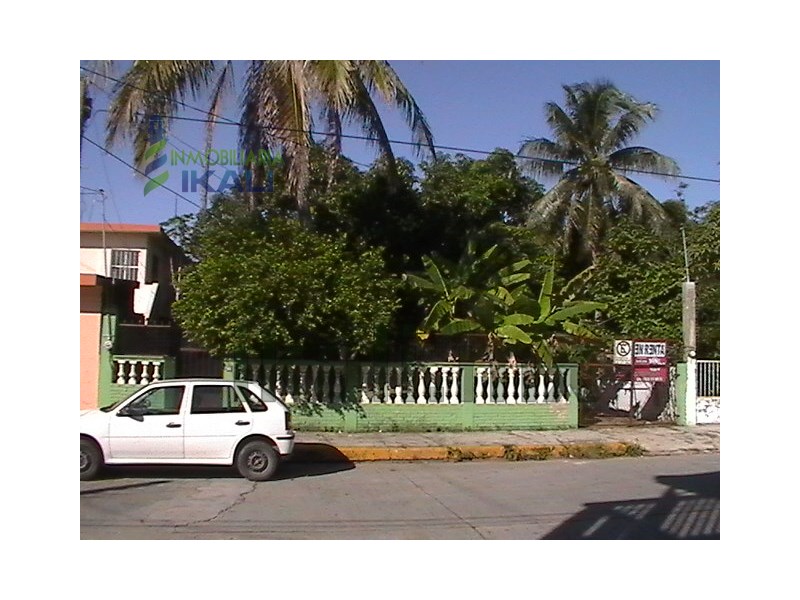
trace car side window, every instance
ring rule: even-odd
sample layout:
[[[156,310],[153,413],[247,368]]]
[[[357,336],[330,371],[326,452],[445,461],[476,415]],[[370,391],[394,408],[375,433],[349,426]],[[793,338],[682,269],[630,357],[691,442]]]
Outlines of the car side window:
[[[232,386],[228,385],[197,385],[193,387],[191,410],[191,414],[209,414],[239,412],[245,412],[245,409],[239,397]]]
[[[168,387],[160,387],[149,391],[129,404],[126,408],[136,411],[143,416],[148,415],[177,415],[180,411],[181,402],[184,390],[184,386],[170,386]]]
[[[267,411],[267,406],[263,401],[246,386],[239,385],[237,387],[243,396],[249,407],[252,412],[263,412]]]

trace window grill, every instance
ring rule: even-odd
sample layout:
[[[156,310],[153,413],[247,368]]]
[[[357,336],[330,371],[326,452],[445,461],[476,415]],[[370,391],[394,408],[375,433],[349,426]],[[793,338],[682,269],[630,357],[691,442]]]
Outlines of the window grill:
[[[113,249],[111,252],[111,277],[117,279],[138,281],[139,259],[139,250],[125,250]]]

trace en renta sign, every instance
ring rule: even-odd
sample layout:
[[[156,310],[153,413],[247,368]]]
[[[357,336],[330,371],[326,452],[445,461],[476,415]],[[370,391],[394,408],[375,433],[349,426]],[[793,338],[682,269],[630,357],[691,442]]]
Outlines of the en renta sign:
[[[669,365],[667,355],[667,342],[664,340],[634,340],[633,347],[633,358],[634,380],[648,382],[667,382],[669,379]]]

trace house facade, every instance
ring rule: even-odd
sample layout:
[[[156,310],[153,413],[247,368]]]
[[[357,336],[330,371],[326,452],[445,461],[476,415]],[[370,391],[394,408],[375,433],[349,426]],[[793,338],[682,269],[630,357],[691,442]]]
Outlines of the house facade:
[[[170,321],[170,306],[175,298],[173,274],[188,261],[180,248],[174,244],[158,225],[117,224],[113,223],[80,223],[80,379],[81,409],[95,408],[98,404],[101,373],[111,367],[102,363],[108,360],[114,347],[118,323],[122,321],[144,323]]]

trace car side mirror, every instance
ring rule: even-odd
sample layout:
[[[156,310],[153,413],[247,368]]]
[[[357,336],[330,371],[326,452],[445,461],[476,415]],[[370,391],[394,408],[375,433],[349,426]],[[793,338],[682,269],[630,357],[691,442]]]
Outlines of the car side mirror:
[[[119,410],[117,414],[119,416],[138,418],[141,419],[144,415],[146,410],[144,407],[136,406],[128,406]]]

